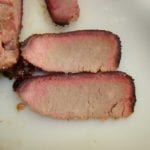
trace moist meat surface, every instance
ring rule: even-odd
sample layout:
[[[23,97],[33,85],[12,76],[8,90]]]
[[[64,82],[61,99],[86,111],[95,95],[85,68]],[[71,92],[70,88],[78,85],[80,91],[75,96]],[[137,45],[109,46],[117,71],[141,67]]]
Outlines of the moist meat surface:
[[[51,15],[52,18],[55,23],[61,25],[69,24],[72,21],[76,20],[79,16],[79,8],[77,0],[45,0],[47,5],[48,10]]]
[[[41,114],[49,116],[60,119],[83,119],[96,118],[100,119],[115,118],[127,117],[132,114],[134,106],[135,100],[135,93],[133,79],[124,73],[118,72],[109,72],[105,73],[89,74],[90,73],[71,75],[45,76],[41,77],[36,77],[29,79],[25,80],[16,87],[16,91],[22,100],[26,102],[32,110]]]
[[[52,34],[34,35],[32,36],[24,42],[21,48],[22,52],[21,54],[24,59],[28,62],[35,66],[40,68],[43,70],[50,72],[61,72],[70,73],[87,72],[110,71],[116,70],[119,65],[121,50],[120,41],[117,35],[107,31],[95,30],[82,30],[80,31],[70,32],[66,33]]]
[[[18,36],[21,26],[22,5],[22,0],[0,0],[0,70],[4,70],[10,67],[16,63],[18,58],[19,53],[18,48]]]

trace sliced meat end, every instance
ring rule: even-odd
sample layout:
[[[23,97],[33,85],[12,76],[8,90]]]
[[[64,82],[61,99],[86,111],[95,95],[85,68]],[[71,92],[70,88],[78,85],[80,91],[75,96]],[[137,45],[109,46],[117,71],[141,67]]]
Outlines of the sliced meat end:
[[[48,72],[61,72],[70,73],[87,72],[110,71],[116,70],[119,65],[120,60],[121,50],[120,41],[117,35],[107,31],[95,30],[84,30],[82,31],[77,31],[65,33],[53,34],[49,34],[37,35],[31,36],[28,40],[24,42],[23,46],[21,47],[22,53],[22,57],[30,63]]]
[[[49,76],[37,77],[25,80],[19,85],[17,83],[16,91],[22,100],[25,101],[32,110],[39,113],[43,115],[50,116],[54,118],[63,119],[90,119],[94,118],[97,119],[118,118],[127,117],[131,115],[133,111],[135,100],[135,93],[134,84],[132,78],[125,74],[120,72],[108,72],[110,73],[86,74],[67,75]]]
[[[0,70],[4,70],[10,67],[16,63],[18,59],[18,55],[19,51],[18,50],[18,36],[20,31],[21,25],[22,7],[22,0],[0,0]]]
[[[45,0],[47,5],[48,10],[53,20],[56,24],[63,25],[69,24],[72,21],[76,21],[79,16],[79,10],[80,12],[77,0]]]

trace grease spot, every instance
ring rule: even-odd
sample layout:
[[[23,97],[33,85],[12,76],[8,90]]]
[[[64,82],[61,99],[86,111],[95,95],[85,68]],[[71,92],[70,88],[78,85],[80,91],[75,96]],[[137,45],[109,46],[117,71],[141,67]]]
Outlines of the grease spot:
[[[19,103],[16,105],[16,109],[19,111],[23,110],[26,106],[24,103]]]

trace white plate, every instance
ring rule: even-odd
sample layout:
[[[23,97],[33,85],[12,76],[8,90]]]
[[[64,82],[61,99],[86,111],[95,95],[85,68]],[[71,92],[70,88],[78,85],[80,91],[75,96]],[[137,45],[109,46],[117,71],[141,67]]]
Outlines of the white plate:
[[[134,150],[132,149],[141,150],[150,150],[150,71],[150,0],[79,0],[81,12],[80,19],[69,26],[61,27],[55,26],[51,21],[45,7],[44,0],[24,0],[24,9],[23,26],[21,37],[21,41],[33,33],[54,32],[67,31],[81,29],[103,29],[112,31],[120,36],[122,43],[122,57],[119,69],[120,70],[132,75],[135,80],[137,101],[135,107],[135,111],[132,116],[126,119],[102,121],[98,120],[80,121],[62,121],[44,117],[32,112],[27,108],[20,112],[17,112],[16,108],[16,104],[20,102],[20,100],[12,90],[12,82],[0,75],[0,150],[58,150],[58,149],[65,150],[75,150],[79,149],[94,150],[121,150]]]

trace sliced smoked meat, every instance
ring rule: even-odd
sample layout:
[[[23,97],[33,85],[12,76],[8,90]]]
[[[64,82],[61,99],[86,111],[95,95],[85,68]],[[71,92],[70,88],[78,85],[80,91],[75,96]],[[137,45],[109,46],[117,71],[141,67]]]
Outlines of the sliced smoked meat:
[[[110,71],[116,70],[119,64],[121,51],[120,41],[117,35],[107,31],[95,30],[84,30],[82,31],[77,31],[65,33],[52,34],[34,35],[25,41],[21,47],[22,52],[21,54],[24,59],[33,65],[40,68],[45,71],[50,72],[61,72],[70,73],[87,72]]]
[[[56,24],[63,25],[68,24],[72,21],[76,20],[79,16],[79,10],[80,12],[77,0],[45,0],[47,5],[48,10],[53,20]]]
[[[126,74],[121,72],[108,72],[104,73],[91,74],[89,73],[66,75],[61,75],[34,77],[23,81],[18,84],[18,81],[14,85],[16,91],[22,100],[25,101],[32,110],[39,113],[43,115],[50,116],[54,118],[63,119],[88,119],[93,118],[97,119],[118,118],[127,117],[132,114],[134,109],[135,97],[135,93],[134,84],[132,78]]]
[[[20,31],[21,25],[22,7],[22,0],[0,0],[0,70],[4,70],[10,67],[16,63],[19,55],[18,46],[18,35]]]

